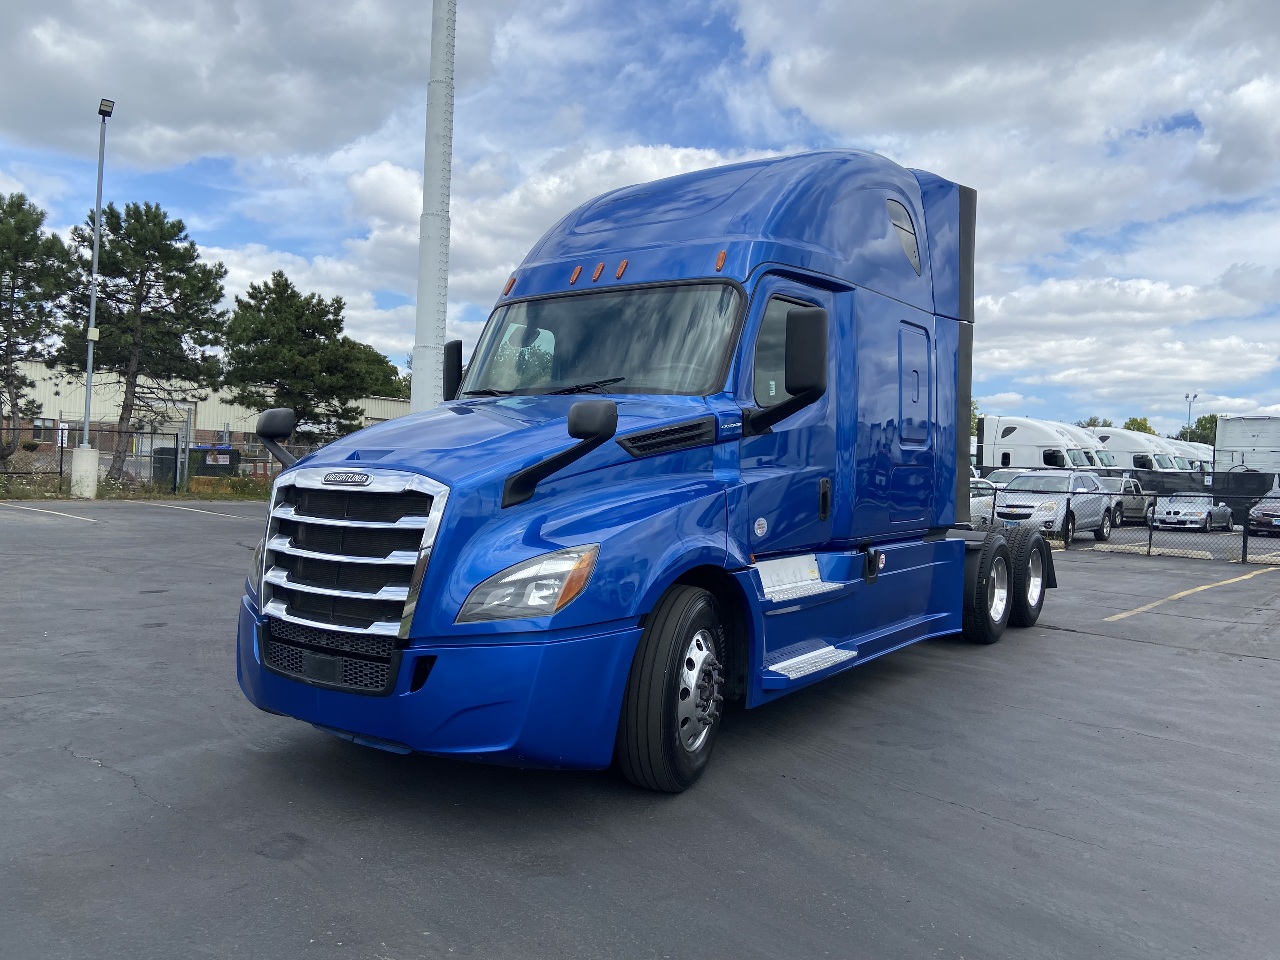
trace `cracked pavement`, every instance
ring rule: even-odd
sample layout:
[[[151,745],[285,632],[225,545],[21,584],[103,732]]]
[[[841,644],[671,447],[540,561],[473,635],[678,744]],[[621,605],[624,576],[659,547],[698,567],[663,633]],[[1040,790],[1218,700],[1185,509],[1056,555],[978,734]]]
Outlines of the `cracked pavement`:
[[[638,792],[608,773],[526,772],[369,751],[250,707],[235,685],[234,626],[243,575],[261,528],[262,504],[187,502],[181,511],[136,503],[56,504],[97,524],[0,507],[0,917],[0,958],[353,957],[605,957],[1144,958],[1273,956],[1280,939],[1280,572],[1203,591],[1115,622],[1105,618],[1251,569],[1228,563],[1083,552],[1056,555],[1061,589],[1050,593],[1041,624],[984,648],[949,639],[916,644],[756,711],[730,710],[709,774],[678,798]]]

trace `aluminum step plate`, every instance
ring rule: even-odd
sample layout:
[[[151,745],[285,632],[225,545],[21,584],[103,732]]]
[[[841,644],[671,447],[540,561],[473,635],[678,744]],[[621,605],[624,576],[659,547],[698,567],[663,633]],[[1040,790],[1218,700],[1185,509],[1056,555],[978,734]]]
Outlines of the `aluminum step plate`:
[[[767,670],[781,674],[793,680],[824,670],[856,657],[857,650],[846,650],[826,645],[817,649],[779,663],[767,666]]]

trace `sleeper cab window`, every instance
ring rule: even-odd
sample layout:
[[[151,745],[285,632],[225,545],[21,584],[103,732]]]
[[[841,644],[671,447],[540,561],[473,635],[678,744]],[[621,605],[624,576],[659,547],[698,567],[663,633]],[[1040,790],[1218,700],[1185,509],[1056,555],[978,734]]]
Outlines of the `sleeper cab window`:
[[[787,318],[789,311],[804,304],[772,297],[768,303],[756,338],[754,362],[753,389],[755,402],[759,408],[771,407],[789,398],[790,394],[785,390],[785,357]]]
[[[917,275],[921,274],[921,266],[918,242],[914,225],[910,214],[903,204],[890,198],[886,203],[887,212],[902,248]]]

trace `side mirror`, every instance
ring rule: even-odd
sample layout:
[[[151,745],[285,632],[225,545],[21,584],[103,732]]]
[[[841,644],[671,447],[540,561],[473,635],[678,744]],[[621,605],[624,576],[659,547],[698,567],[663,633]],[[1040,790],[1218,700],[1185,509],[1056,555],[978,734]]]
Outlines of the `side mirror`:
[[[267,410],[260,414],[256,427],[256,433],[261,439],[278,441],[287,440],[292,434],[296,426],[296,415],[294,410],[287,408],[276,408]]]
[[[617,428],[617,406],[613,400],[590,400],[577,402],[571,406],[568,415],[568,433],[572,438],[585,441],[597,439],[607,440],[613,437]]]
[[[456,399],[458,391],[462,378],[462,340],[453,340],[445,342],[443,356],[443,400],[448,401]]]
[[[504,484],[502,504],[503,508],[525,502],[532,497],[538,483],[596,449],[615,435],[618,421],[617,406],[614,400],[601,399],[578,401],[570,407],[568,415],[568,434],[580,442],[561,452],[510,475]]]
[[[297,462],[297,458],[282,447],[280,441],[289,439],[295,429],[297,420],[295,411],[288,408],[275,408],[262,412],[257,421],[256,432],[266,448],[283,466],[288,467]]]
[[[793,396],[800,394],[813,393],[815,398],[826,391],[827,363],[828,317],[823,308],[794,308],[789,311],[787,317],[787,334],[785,352],[785,385],[787,392]]]
[[[819,399],[826,391],[827,375],[828,315],[824,308],[798,307],[788,311],[784,366],[784,385],[789,397],[776,405],[747,412],[744,416],[744,434],[749,435],[764,433],[777,423]]]

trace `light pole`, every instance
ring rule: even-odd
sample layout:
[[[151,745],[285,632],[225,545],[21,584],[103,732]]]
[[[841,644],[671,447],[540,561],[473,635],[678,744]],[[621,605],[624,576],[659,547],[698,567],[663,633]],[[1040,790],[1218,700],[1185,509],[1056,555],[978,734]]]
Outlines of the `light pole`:
[[[1185,393],[1184,396],[1188,406],[1187,423],[1187,427],[1191,428],[1191,409],[1194,402],[1198,397],[1198,393]]]
[[[101,222],[102,188],[105,148],[106,121],[113,114],[114,100],[101,99],[98,113],[101,118],[94,223],[94,232],[91,274],[91,284],[87,340],[85,407],[81,448],[89,448],[89,427],[91,412],[92,385],[94,358],[94,345],[98,338],[96,326],[96,305],[98,281],[98,268]]]

